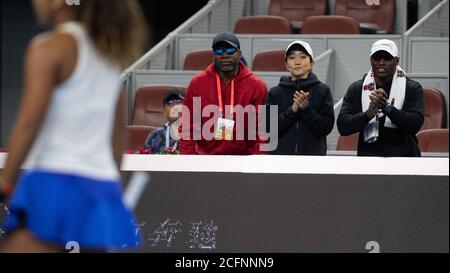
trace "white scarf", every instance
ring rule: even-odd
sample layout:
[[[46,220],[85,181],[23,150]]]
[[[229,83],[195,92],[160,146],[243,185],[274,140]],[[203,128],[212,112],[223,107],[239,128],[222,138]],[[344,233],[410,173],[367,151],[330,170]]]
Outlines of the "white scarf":
[[[394,106],[398,109],[402,109],[404,103],[406,88],[406,78],[404,70],[399,66],[397,64],[396,70],[392,82],[391,88],[389,94],[388,102],[392,102],[392,99],[394,99]],[[361,96],[362,110],[364,113],[369,108],[370,100],[369,96],[371,92],[377,90],[373,72],[371,68],[364,80],[362,90]],[[386,115],[384,126],[391,128],[398,128]],[[384,114],[379,112],[378,118],[382,117]],[[375,122],[376,118],[375,116],[369,123]]]

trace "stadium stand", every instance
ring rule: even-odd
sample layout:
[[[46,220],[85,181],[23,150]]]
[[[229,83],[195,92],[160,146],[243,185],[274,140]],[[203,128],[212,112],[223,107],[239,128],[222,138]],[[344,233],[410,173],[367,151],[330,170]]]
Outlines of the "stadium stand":
[[[183,68],[183,70],[204,70],[207,66],[211,64],[213,59],[213,53],[211,49],[205,49],[203,50],[198,50],[190,52],[186,57],[184,61]]]
[[[171,85],[148,85],[140,88],[136,93],[134,101],[134,105],[132,113],[132,125],[140,125],[158,127],[162,126],[166,121],[163,111],[163,106],[162,102],[164,97],[168,90],[175,88],[185,90],[186,88],[181,86]]]
[[[424,96],[425,116],[424,123],[420,130],[435,129],[446,128],[447,123],[446,119],[447,115],[447,112],[444,95],[438,90],[434,88],[424,87]]]
[[[357,21],[351,17],[338,15],[324,15],[320,16],[312,16],[305,19],[301,30],[301,34],[360,34],[360,28]]]
[[[291,34],[291,25],[288,19],[284,17],[271,15],[261,15],[259,16],[248,16],[242,17],[235,23],[234,33],[239,34]]]
[[[139,148],[144,146],[144,142],[146,138],[151,132],[157,128],[157,127],[152,126],[134,125],[127,125],[126,127],[126,131],[128,143],[126,150],[135,150]]]
[[[326,15],[328,12],[328,0],[271,0],[270,2],[268,15],[272,15],[283,16],[290,20],[294,28],[299,32],[302,27],[302,23],[307,17],[317,15]]]
[[[419,145],[421,152],[436,152],[445,153],[443,152],[449,153],[449,129],[428,129],[421,131],[417,134],[417,140],[418,138]]]
[[[253,71],[287,71],[285,60],[285,50],[266,50],[268,51],[263,51],[256,54],[253,60]]]
[[[353,18],[359,22],[362,33],[393,33],[393,28],[396,5],[395,0],[380,0],[379,4],[368,5],[366,1],[356,0],[336,0],[335,2],[333,15],[339,15],[348,16]]]

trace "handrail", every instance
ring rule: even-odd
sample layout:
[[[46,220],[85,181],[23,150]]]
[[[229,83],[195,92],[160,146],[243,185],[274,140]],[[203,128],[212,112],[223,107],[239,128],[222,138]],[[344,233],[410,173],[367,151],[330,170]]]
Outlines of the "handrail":
[[[334,105],[334,110],[336,113],[337,108],[338,110],[340,106],[341,107],[343,103],[343,98],[342,98],[335,104]]]
[[[214,7],[215,7],[225,0],[209,0],[207,4],[192,16],[179,26],[175,30],[171,32],[162,40],[158,44],[153,47],[134,63],[129,67],[125,69],[121,76],[123,78],[127,77],[130,71],[133,71],[140,68],[143,65],[147,63],[151,60],[153,56],[166,48],[174,41],[177,34],[183,34],[187,32],[197,23],[205,18],[208,14],[212,13]],[[212,26],[208,26],[209,30]]]
[[[327,50],[314,59],[315,62],[321,61],[323,59],[333,54],[333,49],[329,49]]]
[[[438,4],[432,9],[422,18],[408,30],[404,33],[404,36],[407,37],[411,36],[415,31],[421,27],[433,16],[441,10],[442,6],[448,4],[448,0],[444,0]]]

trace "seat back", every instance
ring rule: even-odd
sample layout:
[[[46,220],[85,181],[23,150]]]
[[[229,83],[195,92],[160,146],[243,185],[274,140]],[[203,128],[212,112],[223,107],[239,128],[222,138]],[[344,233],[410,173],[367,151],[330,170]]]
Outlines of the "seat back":
[[[339,136],[336,148],[336,150],[341,151],[356,151],[358,146],[359,134],[360,133],[356,133],[348,136]]]
[[[449,129],[429,129],[418,132],[417,137],[418,141],[421,152],[449,152]]]
[[[354,19],[350,17],[338,15],[322,15],[320,16],[312,16],[305,19],[301,31],[302,34],[359,34],[360,30],[358,22]]]
[[[151,126],[135,125],[129,125],[127,126],[126,127],[126,132],[128,141],[126,149],[129,150],[136,150],[139,148],[144,147],[146,137],[154,130],[158,127]]]
[[[439,90],[432,88],[424,87],[424,102],[425,112],[424,123],[420,130],[446,128],[447,120],[446,122],[447,113],[446,108],[445,99],[443,95]]]
[[[144,86],[138,89],[135,96],[133,109],[132,114],[132,125],[141,125],[159,127],[163,125],[166,121],[164,114],[163,99],[167,92],[171,89],[175,89],[186,90],[186,88],[181,86],[171,85],[147,85],[149,86]]]
[[[317,15],[324,15],[328,13],[328,0],[271,0],[269,7],[269,15],[275,15],[284,17],[294,22],[303,22],[307,17]]]
[[[213,57],[214,57],[212,49],[204,49],[202,50],[198,50],[190,52],[185,58],[183,68],[183,70],[203,70],[211,64],[213,63]]]
[[[263,15],[259,16],[248,16],[242,17],[236,22],[234,30],[235,34],[291,34],[291,27],[290,22],[287,18],[279,16],[269,15]]]
[[[287,71],[285,59],[285,50],[266,50],[268,51],[263,51],[256,54],[253,60],[253,71]]]
[[[334,12],[332,13],[335,15],[339,15],[348,16],[353,18],[359,23],[367,23],[377,25],[380,29],[392,34],[393,29],[395,14],[395,0],[379,0],[379,5],[368,5],[366,0],[335,0]]]

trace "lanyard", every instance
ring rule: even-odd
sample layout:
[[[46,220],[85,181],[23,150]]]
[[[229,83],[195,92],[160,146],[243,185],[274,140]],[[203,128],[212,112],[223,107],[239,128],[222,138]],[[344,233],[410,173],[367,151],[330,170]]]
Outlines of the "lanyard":
[[[168,125],[166,127],[166,145],[165,143],[166,149],[170,147],[170,137],[169,139],[171,127],[172,126]],[[175,143],[173,147],[173,150],[176,150],[177,146],[177,141],[175,141]]]
[[[221,85],[220,80],[219,73],[216,73],[217,92],[218,97],[218,101],[220,112],[221,117],[223,117],[223,111],[225,110],[223,107],[222,96]],[[234,78],[231,82],[231,89],[230,108],[230,117],[232,118],[234,111],[234,90],[235,92],[234,83]]]

